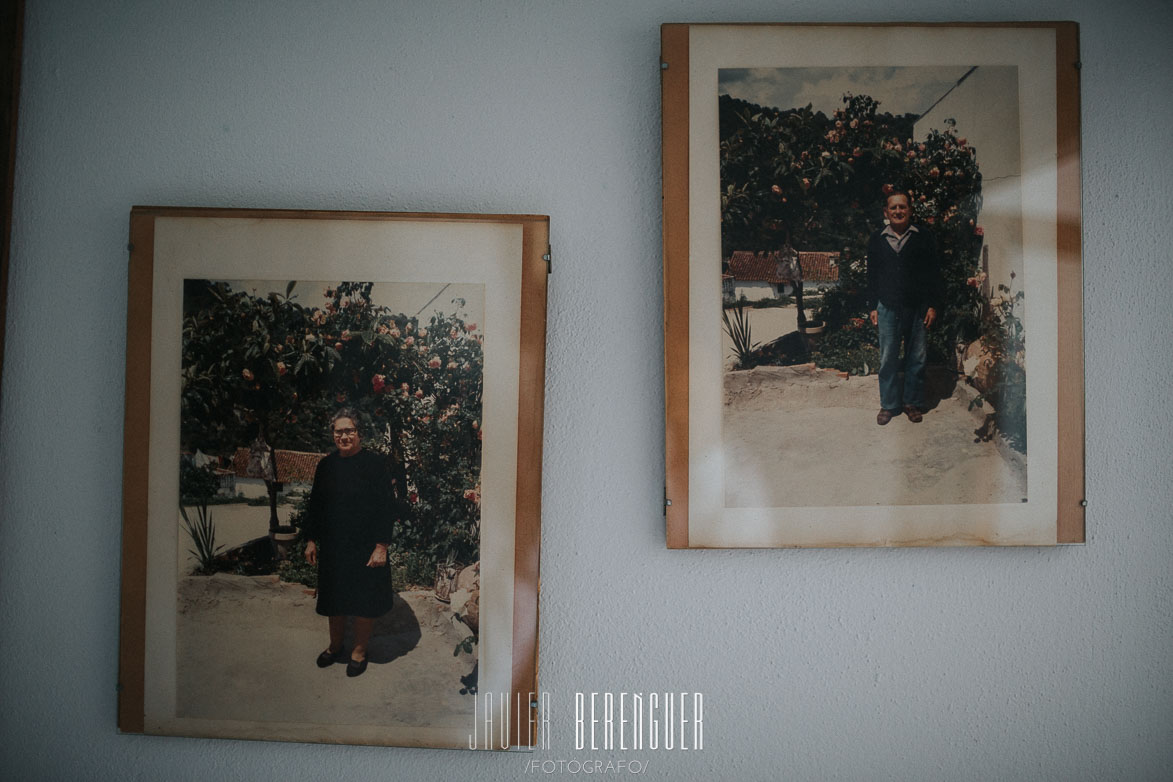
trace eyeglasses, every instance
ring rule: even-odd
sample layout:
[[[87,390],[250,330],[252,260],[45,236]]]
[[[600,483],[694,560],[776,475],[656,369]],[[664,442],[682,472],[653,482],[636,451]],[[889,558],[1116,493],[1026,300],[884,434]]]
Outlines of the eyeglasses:
[[[347,428],[343,429],[334,429],[332,434],[336,437],[351,436],[357,435],[357,429],[353,428]]]

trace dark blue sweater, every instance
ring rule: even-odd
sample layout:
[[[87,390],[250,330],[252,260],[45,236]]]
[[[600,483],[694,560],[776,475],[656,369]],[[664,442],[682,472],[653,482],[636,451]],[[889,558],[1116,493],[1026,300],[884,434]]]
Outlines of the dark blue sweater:
[[[934,236],[922,227],[912,232],[900,253],[894,251],[881,231],[874,232],[869,239],[867,254],[868,290],[868,307],[874,310],[878,301],[890,308],[908,306],[915,308],[932,307],[939,310],[942,306],[943,286],[940,261]]]

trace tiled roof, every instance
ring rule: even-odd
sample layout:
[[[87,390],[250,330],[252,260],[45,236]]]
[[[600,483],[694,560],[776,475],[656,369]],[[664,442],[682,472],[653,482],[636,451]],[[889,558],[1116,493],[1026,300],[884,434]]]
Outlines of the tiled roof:
[[[312,483],[316,466],[326,454],[277,449],[276,453],[277,457],[278,481],[285,482]],[[240,478],[248,477],[246,471],[248,463],[249,449],[241,447],[235,450],[232,461],[232,470]]]
[[[750,251],[734,251],[728,260],[728,273],[740,281],[759,281],[780,284],[793,282],[798,276],[789,261],[785,259],[780,251],[754,253]]]
[[[799,259],[802,266],[804,280],[811,282],[837,282],[839,277],[837,264],[840,254],[836,252],[799,252]]]

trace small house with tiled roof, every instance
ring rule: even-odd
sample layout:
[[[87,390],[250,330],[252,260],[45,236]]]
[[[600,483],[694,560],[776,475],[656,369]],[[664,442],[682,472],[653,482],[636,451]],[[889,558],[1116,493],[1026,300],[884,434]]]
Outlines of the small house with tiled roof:
[[[312,484],[317,464],[327,454],[276,449],[277,479],[283,491],[298,488],[307,488]],[[264,482],[260,478],[250,477],[248,471],[250,449],[246,447],[236,448],[231,461],[231,470],[236,477],[235,486],[239,490],[249,487],[264,487]],[[246,496],[256,492],[245,491]]]
[[[734,251],[725,264],[726,268],[723,277],[723,294],[727,300],[737,300],[756,301],[780,297],[792,293],[799,276],[792,260],[779,251],[766,252]],[[726,276],[731,281],[727,285]]]
[[[840,257],[840,252],[800,252],[798,254],[802,270],[802,277],[804,284],[804,292],[821,287],[831,287],[838,284],[839,276],[838,262]]]

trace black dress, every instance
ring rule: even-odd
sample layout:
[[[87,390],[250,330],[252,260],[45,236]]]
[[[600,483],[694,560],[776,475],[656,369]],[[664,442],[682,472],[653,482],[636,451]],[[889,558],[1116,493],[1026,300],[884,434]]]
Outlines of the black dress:
[[[372,618],[382,616],[392,607],[394,592],[389,567],[367,567],[367,563],[377,543],[391,542],[393,525],[401,510],[387,460],[376,452],[361,450],[352,456],[342,458],[336,450],[323,458],[317,466],[308,505],[305,529],[307,537],[318,546],[318,582],[317,613],[326,616],[356,616]]]

